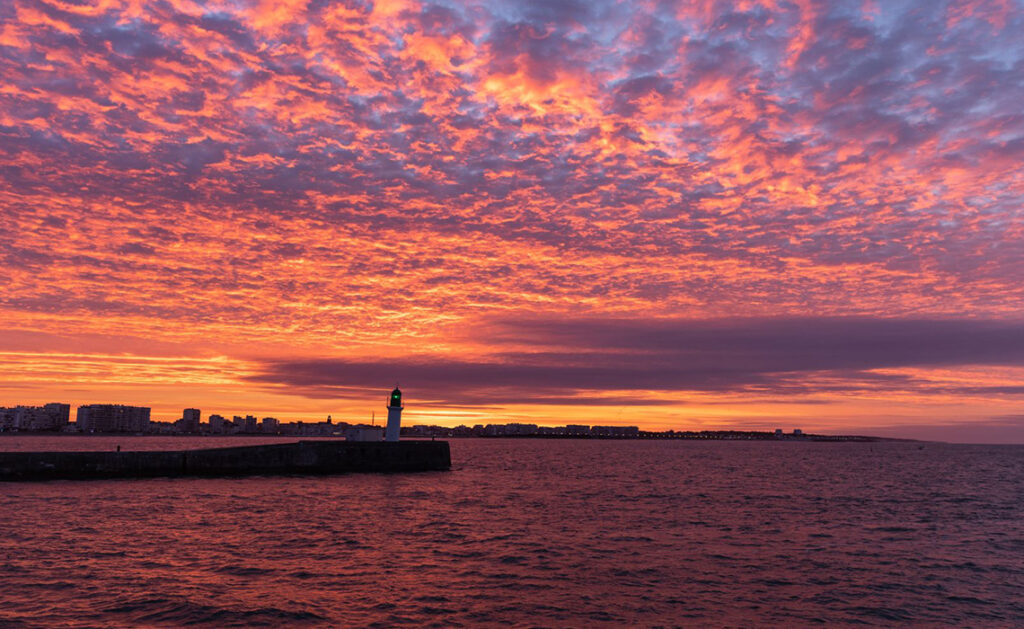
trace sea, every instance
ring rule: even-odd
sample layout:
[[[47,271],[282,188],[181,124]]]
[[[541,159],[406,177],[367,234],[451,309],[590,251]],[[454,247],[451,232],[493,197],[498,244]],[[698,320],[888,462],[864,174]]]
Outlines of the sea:
[[[301,477],[194,478],[0,483],[0,626],[5,629],[197,627],[1024,627],[1024,447],[902,442],[861,443],[492,439],[453,439],[451,472]],[[233,437],[2,436],[0,450],[179,449],[287,441]]]

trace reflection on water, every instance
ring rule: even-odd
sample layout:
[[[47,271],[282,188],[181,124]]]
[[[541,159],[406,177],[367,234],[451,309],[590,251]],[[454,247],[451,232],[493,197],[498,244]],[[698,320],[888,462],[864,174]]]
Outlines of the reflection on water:
[[[219,479],[164,479],[0,484],[0,627],[158,627],[463,625],[574,626],[929,625],[1007,627],[1024,625],[1024,506],[1024,448],[927,444],[859,444],[498,440],[453,440],[453,471],[404,475]],[[57,449],[42,441],[60,442],[68,449],[143,448],[217,447],[253,442],[235,438],[2,437],[2,449]]]

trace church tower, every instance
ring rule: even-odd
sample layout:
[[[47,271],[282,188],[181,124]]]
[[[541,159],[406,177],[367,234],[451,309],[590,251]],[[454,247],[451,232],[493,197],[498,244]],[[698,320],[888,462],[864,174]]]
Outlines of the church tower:
[[[396,387],[391,393],[387,404],[388,414],[385,437],[385,441],[392,442],[399,442],[401,413],[403,409],[400,389]]]

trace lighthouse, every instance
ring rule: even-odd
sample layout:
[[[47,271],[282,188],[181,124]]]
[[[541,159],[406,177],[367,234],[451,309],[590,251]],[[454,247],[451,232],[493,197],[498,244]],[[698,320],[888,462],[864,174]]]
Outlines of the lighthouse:
[[[391,393],[387,405],[388,415],[385,436],[385,441],[392,442],[399,442],[401,413],[403,409],[400,389],[396,387]]]

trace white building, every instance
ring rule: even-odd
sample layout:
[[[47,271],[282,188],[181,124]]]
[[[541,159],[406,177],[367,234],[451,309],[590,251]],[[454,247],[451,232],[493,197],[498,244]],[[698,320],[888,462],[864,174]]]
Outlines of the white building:
[[[402,405],[402,392],[396,387],[390,394],[387,407],[388,415],[385,440],[391,442],[399,442],[401,414],[404,407]]]
[[[68,425],[70,416],[70,404],[50,403],[43,406],[19,406],[8,408],[0,408],[0,430],[45,431],[59,431]]]

